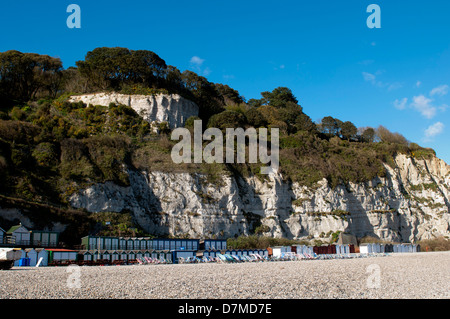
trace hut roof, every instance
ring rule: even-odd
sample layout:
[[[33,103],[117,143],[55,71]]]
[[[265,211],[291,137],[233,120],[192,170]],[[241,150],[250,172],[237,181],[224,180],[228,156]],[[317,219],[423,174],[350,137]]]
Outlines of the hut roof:
[[[6,232],[9,234],[11,234],[17,230],[21,228],[24,228],[26,231],[31,232],[28,229],[21,224],[13,226]]]
[[[351,234],[345,234],[341,232],[339,235],[338,239],[337,244],[343,245],[347,244],[352,245],[352,244],[356,246],[357,246],[357,240],[355,236]]]

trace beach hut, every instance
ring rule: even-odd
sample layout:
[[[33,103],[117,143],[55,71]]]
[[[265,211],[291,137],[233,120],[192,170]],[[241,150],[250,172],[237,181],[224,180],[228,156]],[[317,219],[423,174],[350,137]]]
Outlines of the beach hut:
[[[92,242],[93,246],[89,249],[96,249],[98,248],[102,250],[115,250],[119,249],[120,243],[121,238],[117,237],[103,236],[95,236],[91,237],[93,238]]]
[[[41,248],[37,248],[36,251],[38,252],[37,259],[40,267],[41,266],[48,266],[48,251],[45,249]],[[40,260],[40,264],[39,262]]]
[[[13,226],[6,232],[6,235],[11,237],[12,238],[12,242],[16,245],[30,245],[31,241],[31,231],[29,230],[21,224]]]
[[[191,244],[189,248],[188,245],[188,240],[186,239],[181,239],[181,246],[176,248],[177,249],[187,249],[191,250],[192,249],[192,245]]]
[[[20,249],[20,259],[14,261],[14,266],[18,267],[19,266],[21,265],[21,261],[19,261],[25,258],[26,258],[26,251],[22,249]]]
[[[192,249],[196,251],[199,250],[200,243],[198,242],[200,242],[199,239],[192,239]],[[227,248],[223,248],[221,249],[225,249]]]
[[[56,247],[58,246],[59,238],[59,233],[57,232],[43,231],[37,231],[33,230],[32,232],[31,230],[31,235],[32,245],[36,246],[45,247]]]
[[[393,251],[393,244],[385,244],[384,247],[384,252],[387,253],[392,253]]]
[[[182,245],[182,243],[181,239],[175,239],[173,243],[174,250],[181,249]]]
[[[111,250],[112,248],[112,239],[111,237],[99,236],[99,241],[100,245],[99,248],[101,250]]]
[[[134,244],[134,239],[129,237],[125,239],[126,241],[126,250],[133,250],[135,249]]]
[[[87,250],[82,250],[84,251],[80,251],[80,254],[83,261],[92,261],[94,260],[93,255],[93,253],[92,252]]]
[[[124,250],[120,250],[115,252],[117,252],[118,261],[119,260],[126,262],[127,262],[127,252]]]
[[[102,248],[106,250],[111,250],[112,248],[112,239],[114,238],[108,237],[102,237],[103,241],[103,247],[99,247],[102,249]]]
[[[101,259],[109,261],[111,261],[111,258],[112,252],[108,251],[109,250],[105,250],[101,252]]]
[[[128,261],[131,261],[136,259],[136,251],[128,251]]]
[[[170,239],[164,239],[163,242],[161,251],[162,250],[170,250],[171,248],[175,248],[170,244],[172,244],[172,240]]]
[[[360,253],[362,254],[366,254],[371,253],[371,245],[366,243],[362,243],[364,244],[361,244],[359,248],[360,248]]]
[[[139,250],[137,251],[136,252],[136,259],[141,259],[143,256],[143,252]]]
[[[402,253],[406,253],[407,252],[407,248],[406,244],[401,244],[400,247],[400,252]]]
[[[218,254],[220,254],[220,251],[216,250],[208,250],[203,252],[203,256],[208,257],[213,257],[213,258],[217,257]]]
[[[172,258],[173,254],[172,251],[162,251],[161,253],[160,251],[159,259],[162,260],[162,258],[165,262],[170,263],[172,262]],[[194,255],[195,257],[195,254]]]
[[[171,259],[172,263],[177,264],[179,260],[179,258],[181,258],[185,259],[189,257],[195,257],[196,255],[196,251],[192,250],[174,250],[170,253],[172,254]]]
[[[0,227],[0,244],[3,244],[4,242],[5,237],[6,239],[6,231],[4,230]]]
[[[226,250],[227,248],[227,240],[208,239],[205,239],[203,244],[205,250]],[[202,245],[200,245],[200,248],[202,248]]]
[[[163,241],[161,241],[158,239],[153,239],[152,242],[152,249],[157,250],[158,250],[162,249],[163,245]]]
[[[38,252],[32,248],[30,249],[25,249],[26,253],[26,257],[30,259],[29,267],[30,266],[36,266],[38,259],[37,260],[38,254]]]
[[[146,244],[146,249],[150,250],[154,249],[153,244],[153,240],[150,238],[145,238]]]
[[[147,248],[147,241],[146,239],[141,237],[142,238],[136,238],[135,241],[135,249],[144,250],[148,249]]]
[[[282,253],[291,252],[291,247],[289,246],[274,246],[276,247],[271,247],[272,251],[272,255],[276,257],[281,256]]]
[[[48,261],[50,263],[54,261],[73,261],[77,260],[78,251],[66,249],[60,249],[50,248],[46,250],[49,252]]]
[[[118,261],[120,258],[118,251],[114,250],[110,255],[110,260],[111,262]]]
[[[350,234],[346,234],[341,232],[338,237],[337,244],[344,245],[352,245],[357,246],[357,241],[356,236]]]
[[[104,238],[97,236],[86,236],[81,238],[81,243],[83,247],[84,245],[84,249],[89,250],[105,249],[104,248]]]
[[[150,252],[149,250],[150,256],[150,258],[155,259],[159,258],[158,257],[158,252],[155,250],[151,250]]]
[[[127,248],[126,243],[127,243],[125,238],[123,237],[119,237],[118,240],[118,248],[116,249],[121,250],[126,250]]]

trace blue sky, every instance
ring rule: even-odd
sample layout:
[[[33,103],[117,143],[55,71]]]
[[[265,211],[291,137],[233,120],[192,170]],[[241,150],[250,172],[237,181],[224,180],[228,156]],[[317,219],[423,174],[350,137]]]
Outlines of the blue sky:
[[[450,136],[450,37],[450,0],[421,1],[413,0],[375,0],[269,1],[261,0],[201,1],[167,0],[163,1],[45,0],[3,1],[0,5],[0,52],[13,49],[25,52],[33,52],[60,57],[66,68],[83,58],[88,51],[101,46],[116,46],[154,51],[169,64],[183,71],[189,69],[207,77],[209,81],[227,84],[236,89],[246,98],[260,98],[260,92],[269,91],[281,85],[291,89],[306,113],[314,120],[330,115],[344,121],[349,120],[359,127],[384,125],[389,129],[403,134],[408,140],[435,149],[439,157],[450,163],[450,148],[447,144]],[[373,2],[381,7],[381,29],[368,29],[366,7]],[[69,14],[65,9],[73,3],[81,7],[81,29],[69,29],[65,23]]]

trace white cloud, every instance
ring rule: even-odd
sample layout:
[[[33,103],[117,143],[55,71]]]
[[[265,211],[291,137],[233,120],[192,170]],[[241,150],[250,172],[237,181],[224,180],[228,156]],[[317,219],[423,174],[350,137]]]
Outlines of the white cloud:
[[[372,60],[364,60],[360,62],[358,62],[358,64],[365,65],[369,65],[374,63],[376,61]]]
[[[414,96],[413,98],[413,102],[411,106],[418,111],[425,117],[429,119],[433,118],[436,114],[437,109],[430,103],[434,100],[428,98],[423,95],[418,95],[420,96]]]
[[[439,109],[439,110],[443,112],[447,111],[446,110],[449,106],[447,104],[443,104],[437,108]]]
[[[422,82],[421,81],[417,81],[416,83],[416,87],[419,88],[421,86]]]
[[[380,88],[387,88],[387,91],[391,91],[396,90],[402,87],[403,86],[401,83],[397,82],[390,83],[384,82],[377,80],[377,76],[378,76],[384,73],[386,71],[380,70],[379,70],[374,74],[366,72],[362,72],[363,77],[364,81],[369,82],[373,85]]]
[[[425,134],[426,138],[430,138],[440,134],[443,132],[445,126],[444,124],[440,122],[436,122],[428,127],[425,131]]]
[[[388,91],[391,91],[399,89],[403,86],[402,84],[398,82],[393,82],[395,83],[390,84],[388,88]]]
[[[196,65],[200,67],[204,62],[206,60],[199,58],[201,57],[195,56],[193,56],[190,61],[190,63]]]
[[[203,76],[207,76],[210,75],[212,71],[211,70],[209,67],[206,67],[203,71]]]
[[[212,71],[209,67],[202,68],[205,61],[205,59],[203,59],[197,56],[193,56],[190,60],[191,67],[193,70],[194,71],[200,75],[205,76],[211,75]]]
[[[432,89],[430,93],[430,96],[439,95],[439,96],[443,96],[447,94],[448,92],[449,86],[447,85],[442,85]]]
[[[364,72],[362,72],[363,77],[365,81],[371,82],[374,83],[376,78],[376,76],[370,73]]]
[[[406,106],[408,99],[406,98],[404,98],[400,100],[396,99],[393,103],[395,108],[400,109],[398,110],[402,110],[406,108]]]

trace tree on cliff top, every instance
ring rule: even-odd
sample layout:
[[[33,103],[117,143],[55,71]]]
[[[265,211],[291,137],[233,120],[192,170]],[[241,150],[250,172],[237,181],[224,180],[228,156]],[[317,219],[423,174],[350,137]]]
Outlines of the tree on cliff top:
[[[13,101],[20,102],[25,102],[36,97],[40,93],[54,98],[58,91],[61,80],[62,63],[60,59],[51,57],[47,55],[41,55],[33,53],[24,53],[13,50],[0,53],[0,98],[6,105],[10,105]]]
[[[125,84],[138,83],[150,87],[156,88],[160,85],[167,66],[164,60],[152,51],[142,50],[133,51],[126,48],[114,47],[116,48],[101,47],[87,53],[84,61],[77,61],[76,64],[81,75],[88,79],[91,90],[102,89],[109,89],[120,90]]]

